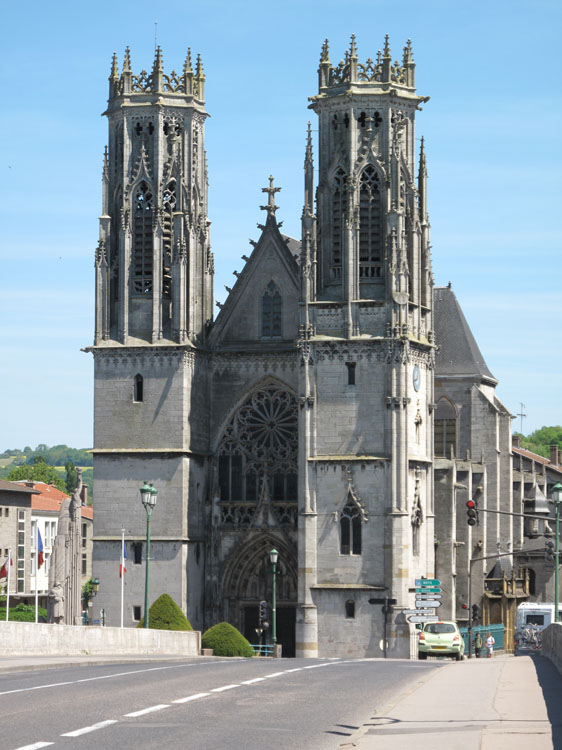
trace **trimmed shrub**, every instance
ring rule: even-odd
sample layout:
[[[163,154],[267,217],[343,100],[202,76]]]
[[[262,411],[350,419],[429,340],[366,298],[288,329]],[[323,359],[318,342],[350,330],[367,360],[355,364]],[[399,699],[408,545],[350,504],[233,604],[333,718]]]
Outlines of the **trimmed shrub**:
[[[35,622],[35,606],[21,603],[14,607],[10,607],[9,614],[9,621],[29,622]],[[47,621],[47,610],[41,607],[38,607],[38,621],[43,623]],[[0,609],[0,621],[4,621],[6,617],[6,609],[5,606]]]
[[[192,626],[183,612],[180,608],[168,594],[163,594],[149,607],[149,629],[154,629],[180,631],[189,631],[193,630]],[[144,616],[136,627],[140,628],[144,628]]]
[[[208,629],[202,636],[202,648],[208,648],[213,649],[215,656],[235,656],[252,657],[254,652],[250,644],[235,627],[226,622],[222,622]]]

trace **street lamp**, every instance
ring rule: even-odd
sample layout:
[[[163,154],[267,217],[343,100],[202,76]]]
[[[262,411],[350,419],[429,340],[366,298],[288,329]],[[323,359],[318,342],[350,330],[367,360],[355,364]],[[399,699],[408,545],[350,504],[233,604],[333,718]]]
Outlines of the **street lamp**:
[[[144,628],[149,628],[149,609],[148,605],[149,589],[149,572],[150,550],[150,523],[151,515],[156,503],[158,493],[155,487],[151,483],[150,485],[145,481],[143,485],[140,489],[141,499],[142,503],[145,508],[147,517],[146,552],[145,585],[144,620]]]
[[[555,588],[555,603],[554,622],[559,622],[559,535],[560,504],[562,503],[562,486],[560,483],[556,483],[552,488],[551,493],[555,508],[555,580],[554,584]]]
[[[269,553],[269,558],[272,565],[273,580],[272,591],[272,638],[273,646],[275,647],[277,642],[276,629],[276,577],[278,556],[279,552],[273,547]]]

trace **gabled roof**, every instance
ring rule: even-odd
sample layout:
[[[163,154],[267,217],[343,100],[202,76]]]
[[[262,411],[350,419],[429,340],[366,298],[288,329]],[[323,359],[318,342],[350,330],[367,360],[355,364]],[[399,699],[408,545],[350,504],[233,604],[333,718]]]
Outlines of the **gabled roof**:
[[[18,492],[24,494],[31,494],[29,495],[37,494],[37,490],[32,487],[27,486],[25,483],[16,482],[4,480],[0,480],[0,491],[5,491]]]
[[[495,386],[498,382],[491,373],[487,366],[454,293],[450,287],[436,287],[433,294],[434,302],[434,317],[435,339],[438,349],[436,356],[435,377],[445,377],[449,376],[473,378]]]
[[[37,511],[59,513],[63,500],[70,499],[69,495],[63,492],[56,487],[44,482],[37,481],[33,483],[35,489],[25,488],[30,492],[34,493],[31,504],[32,512]],[[93,506],[82,506],[81,511],[83,517],[93,519]],[[13,484],[24,486],[27,480],[23,480]]]
[[[562,465],[557,465],[552,463],[550,459],[525,449],[514,446],[512,448],[512,452],[522,457],[526,458],[542,465],[562,474]]]

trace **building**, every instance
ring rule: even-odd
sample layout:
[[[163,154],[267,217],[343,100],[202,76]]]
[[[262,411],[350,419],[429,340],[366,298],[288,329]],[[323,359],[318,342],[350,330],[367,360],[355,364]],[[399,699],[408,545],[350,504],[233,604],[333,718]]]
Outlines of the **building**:
[[[260,600],[271,601],[272,575],[267,552],[278,549],[278,637],[286,654],[304,656],[379,656],[386,636],[388,656],[408,656],[413,629],[400,610],[414,606],[415,579],[437,573],[444,581],[444,612],[458,618],[466,599],[468,558],[497,549],[497,540],[523,540],[523,528],[510,517],[482,511],[514,511],[526,503],[512,492],[511,416],[495,395],[496,386],[450,288],[432,289],[425,147],[416,148],[415,115],[427,97],[417,94],[411,42],[404,48],[401,62],[393,62],[388,37],[378,58],[359,61],[354,37],[342,63],[332,65],[327,42],[322,47],[317,90],[309,105],[318,118],[317,183],[310,125],[305,150],[301,240],[282,235],[273,176],[265,188],[261,234],[218,315],[213,321],[214,259],[210,249],[205,149],[205,78],[200,57],[193,68],[190,53],[180,72],[165,73],[159,47],[151,73],[133,74],[128,48],[120,71],[114,55],[109,81],[108,144],[104,158],[102,211],[95,265],[96,287],[94,358],[94,453],[96,509],[93,562],[100,585],[97,601],[110,625],[120,620],[121,586],[118,571],[124,529],[128,559],[125,590],[126,624],[132,627],[141,618],[144,589],[145,518],[138,491],[146,479],[158,489],[158,504],[152,516],[151,601],[164,591],[174,598],[198,630],[227,619],[255,642]],[[471,531],[462,520],[465,499],[478,497],[482,524]],[[475,588],[482,591],[488,566],[482,562],[474,572]],[[386,599],[394,611],[382,611]]]
[[[32,497],[38,493],[33,487],[0,479],[0,549],[2,566],[11,557],[12,562],[10,570],[10,597],[17,597],[19,601],[26,601],[26,597],[31,596],[31,579],[33,571],[31,565],[31,505]],[[7,592],[7,579],[2,579],[3,584],[2,588],[3,592]]]

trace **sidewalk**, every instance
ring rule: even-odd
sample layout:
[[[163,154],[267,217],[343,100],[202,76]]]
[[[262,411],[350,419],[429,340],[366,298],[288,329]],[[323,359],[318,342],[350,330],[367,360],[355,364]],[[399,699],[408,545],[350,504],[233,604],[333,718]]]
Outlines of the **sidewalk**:
[[[393,704],[376,708],[373,718],[347,743],[342,743],[341,748],[358,748],[362,750],[434,750],[439,747],[458,750],[562,750],[562,677],[545,657],[498,655],[491,659],[472,659],[457,663],[453,662],[420,678],[420,682]]]

